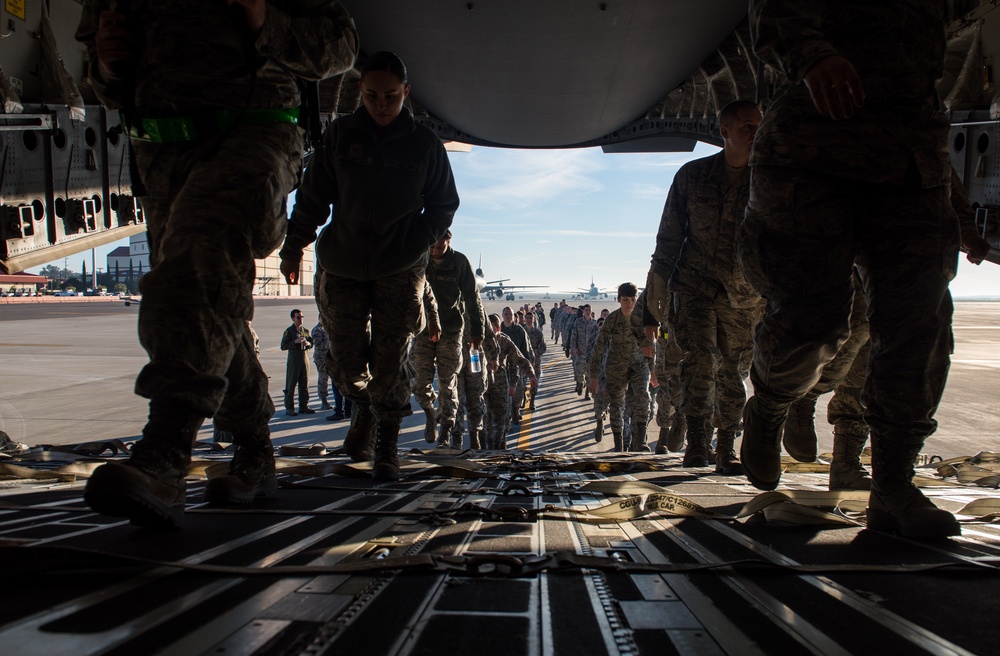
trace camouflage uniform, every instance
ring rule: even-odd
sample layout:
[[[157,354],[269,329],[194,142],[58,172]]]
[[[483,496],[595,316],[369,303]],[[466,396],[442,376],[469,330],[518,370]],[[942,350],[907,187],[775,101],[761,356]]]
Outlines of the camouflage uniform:
[[[271,254],[285,234],[287,196],[299,179],[303,142],[303,131],[291,123],[248,120],[233,127],[212,131],[202,140],[159,143],[134,139],[135,163],[147,194],[141,199],[147,223],[151,270],[141,281],[143,297],[139,320],[139,339],[151,358],[136,381],[136,392],[151,399],[151,415],[215,417],[215,425],[238,434],[266,425],[273,412],[266,377],[255,355],[246,322],[253,315],[254,260]],[[111,8],[113,1],[86,1],[76,37],[89,48],[91,84],[102,101],[135,117],[214,117],[219,110],[229,110],[229,116],[265,109],[298,108],[300,100],[296,76],[318,80],[351,69],[357,50],[357,37],[352,20],[335,1],[287,1],[268,9],[263,30],[251,44],[258,52],[256,73],[247,72],[247,34],[224,4],[186,0],[134,3],[128,19],[142,47],[136,57],[138,73],[134,77],[106,75],[97,62],[95,36],[101,11]],[[192,35],[212,34],[211,56],[192,46]]]
[[[326,369],[326,357],[329,351],[330,345],[329,335],[322,323],[318,322],[311,331],[313,343],[313,359],[317,372],[317,393],[322,405],[323,409],[328,409],[329,374]],[[342,410],[342,397],[334,384],[333,389],[335,400],[336,410]]]
[[[527,387],[527,378],[523,370],[519,374],[517,365],[508,362],[508,381],[511,381],[515,389],[515,393],[511,410],[511,416],[520,422],[521,410],[525,404],[525,398]],[[500,329],[502,333],[508,336],[517,347],[521,353],[530,363],[533,359],[533,352],[525,329],[520,324],[512,323],[509,327],[501,323]]]
[[[458,374],[457,387],[458,409],[456,415],[456,422],[452,433],[453,441],[460,444],[466,428],[465,418],[468,417],[468,429],[470,433],[470,449],[477,449],[481,447],[485,437],[483,433],[483,424],[485,408],[484,401],[488,367],[485,361],[484,351],[480,348],[481,372],[472,372],[468,364],[462,367]],[[470,349],[471,337],[468,321],[464,331],[464,359],[466,363],[470,362]],[[484,313],[483,320],[487,321]]]
[[[751,197],[740,235],[740,253],[746,276],[767,300],[767,311],[758,327],[751,376],[756,393],[744,414],[755,430],[746,429],[743,460],[752,483],[771,490],[780,477],[779,455],[770,445],[789,404],[809,392],[848,336],[855,262],[860,270],[869,306],[871,348],[866,385],[862,396],[873,445],[873,480],[867,526],[919,537],[949,536],[961,531],[951,515],[935,508],[912,484],[913,464],[925,438],[937,428],[933,417],[942,395],[950,360],[952,304],[947,285],[956,272],[960,238],[956,217],[949,203],[948,121],[934,87],[942,75],[950,4],[944,0],[909,0],[889,4],[844,0],[833,10],[825,3],[796,0],[757,0],[751,4],[750,25],[755,55],[785,76],[757,131],[750,163],[753,168]],[[833,121],[815,108],[803,78],[815,63],[837,54],[851,62],[864,85],[865,101],[850,118]]]
[[[590,375],[592,379],[600,375],[601,363],[607,353],[605,367],[608,393],[610,398],[610,421],[617,447],[620,442],[622,448],[631,447],[623,443],[623,417],[626,407],[630,414],[633,437],[632,447],[638,448],[639,444],[645,445],[645,429],[648,423],[650,400],[649,388],[652,359],[643,355],[641,349],[646,343],[642,318],[644,302],[641,297],[630,317],[626,317],[619,309],[612,312],[606,320],[598,336],[590,366]]]
[[[669,333],[658,326],[657,333],[656,353],[654,369],[658,383],[655,395],[657,404],[656,421],[661,430],[669,427],[671,419],[680,408],[680,396],[681,392],[680,383],[677,373],[678,365],[684,354],[677,344],[675,339],[671,339]]]
[[[486,404],[487,408],[484,447],[490,449],[506,449],[506,436],[511,424],[512,399],[510,388],[515,385],[511,381],[512,377],[523,375],[533,375],[531,362],[524,357],[516,345],[503,332],[495,333],[489,331],[483,341],[483,351],[485,355],[484,368],[487,372]]]
[[[313,340],[308,330],[303,326],[297,327],[293,324],[284,331],[280,345],[281,350],[287,351],[284,397],[284,404],[287,412],[295,411],[294,396],[295,388],[298,387],[298,406],[300,411],[307,408],[309,399],[308,378],[308,357],[306,351],[313,348]],[[298,344],[294,341],[300,337],[307,341],[303,344]]]
[[[437,342],[432,342],[427,331],[420,332],[414,340],[410,361],[415,373],[414,395],[424,411],[433,414],[436,395],[432,385],[436,369],[441,406],[437,415],[445,440],[455,423],[458,404],[457,397],[457,377],[465,361],[463,337],[466,315],[470,317],[471,329],[470,338],[481,339],[484,333],[482,307],[473,272],[467,258],[449,247],[439,262],[431,261],[427,269],[428,281],[438,306],[441,334]]]
[[[681,408],[687,417],[713,418],[717,427],[734,430],[738,427],[746,397],[744,382],[748,374],[753,344],[753,326],[763,300],[744,278],[735,251],[736,233],[748,201],[750,173],[746,167],[731,184],[728,180],[724,153],[686,163],[676,174],[663,211],[652,259],[652,272],[667,280],[672,297],[670,321],[677,344],[684,353],[678,369],[681,386]]]
[[[532,363],[537,376],[541,371],[541,362],[542,356],[547,349],[543,331],[537,326],[533,326],[530,330],[526,330],[532,355]]]
[[[574,378],[577,386],[585,388],[589,384],[588,347],[591,343],[596,343],[597,335],[597,321],[593,317],[588,321],[581,315],[575,321],[572,333],[570,348],[574,371]]]

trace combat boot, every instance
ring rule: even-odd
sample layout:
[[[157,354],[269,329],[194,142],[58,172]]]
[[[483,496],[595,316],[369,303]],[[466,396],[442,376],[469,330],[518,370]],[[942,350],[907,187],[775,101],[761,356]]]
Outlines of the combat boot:
[[[333,406],[329,403],[327,398],[321,398],[321,410],[332,410]]]
[[[651,452],[646,442],[647,430],[648,425],[646,421],[632,421],[632,428],[631,441],[628,450],[632,452]]]
[[[481,449],[482,447],[480,444],[480,432],[474,429],[469,428],[469,432],[470,446],[470,450],[476,451]]]
[[[737,434],[736,429],[718,429],[717,434],[715,457],[715,473],[727,476],[744,475],[744,468],[737,458],[734,447]]]
[[[679,412],[677,412],[670,427],[667,438],[666,445],[667,450],[671,452],[679,452],[685,449],[685,440],[687,429],[686,417]]]
[[[759,489],[767,491],[775,489],[780,481],[782,470],[780,436],[785,417],[787,406],[778,406],[762,401],[758,395],[754,395],[745,404],[743,416],[743,437],[741,443],[740,458],[749,482]]]
[[[401,422],[401,418],[390,418],[377,421],[375,428],[374,463],[372,470],[373,479],[379,481],[389,481],[398,480],[400,474],[397,447],[398,438]]]
[[[537,386],[533,386],[530,391],[530,397],[528,408],[529,410],[534,411],[536,410],[535,401],[537,394],[538,390]]]
[[[687,429],[686,440],[687,444],[682,461],[682,467],[705,467],[709,465],[709,439],[706,432],[707,418],[699,416],[686,416]]]
[[[96,512],[105,515],[128,518],[135,525],[153,528],[179,528],[182,524],[186,498],[185,478],[190,466],[192,445],[204,418],[183,415],[163,408],[155,400],[150,403],[150,420],[143,430],[143,438],[134,445],[129,459],[124,462],[109,462],[97,468],[88,480],[84,494],[84,502]]]
[[[423,407],[426,419],[424,436],[426,443],[435,443],[436,427],[436,414],[433,407]]]
[[[452,439],[451,433],[452,425],[441,424],[438,436],[438,447],[450,447]],[[459,439],[459,445],[462,443]]]
[[[277,483],[273,450],[268,426],[264,425],[255,430],[235,433],[233,439],[236,449],[227,474],[213,477],[207,481],[204,491],[204,500],[209,503],[249,503],[259,496],[271,496],[277,489]]]
[[[612,430],[614,441],[614,445],[613,452],[624,452],[624,447],[622,434],[620,430],[615,430],[612,426]]]
[[[904,537],[918,539],[932,539],[960,535],[960,526],[951,513],[938,508],[913,485],[914,463],[923,445],[923,438],[901,437],[897,436],[891,441],[872,433],[872,483],[867,514],[867,527],[872,530],[898,534]]]
[[[660,426],[657,442],[654,449],[655,453],[660,455],[667,454],[668,451],[667,446],[667,438],[669,434],[669,427]]]
[[[368,403],[355,403],[353,409],[351,420],[351,425],[346,434],[343,447],[345,452],[351,459],[359,462],[372,460],[374,456],[373,444],[374,440],[374,416]]]
[[[834,434],[833,458],[830,464],[829,483],[829,490],[871,490],[872,480],[868,472],[861,464],[860,458],[868,437],[868,431],[867,426],[859,422],[843,422],[835,425]]]
[[[810,393],[788,406],[788,413],[783,426],[782,444],[789,456],[800,462],[815,462],[817,457],[817,436],[815,426],[815,413],[817,401],[817,396]]]

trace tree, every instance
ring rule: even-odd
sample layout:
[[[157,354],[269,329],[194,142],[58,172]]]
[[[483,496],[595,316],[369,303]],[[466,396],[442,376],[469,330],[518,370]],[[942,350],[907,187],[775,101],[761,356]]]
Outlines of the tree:
[[[123,283],[118,283],[114,285],[113,292],[124,294],[128,292],[128,287]]]

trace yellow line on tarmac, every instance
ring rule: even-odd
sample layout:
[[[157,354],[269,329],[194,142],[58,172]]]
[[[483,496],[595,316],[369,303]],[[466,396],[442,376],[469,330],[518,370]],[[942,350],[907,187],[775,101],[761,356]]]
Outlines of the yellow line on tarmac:
[[[519,434],[516,448],[519,450],[528,450],[530,447],[531,420],[533,413],[534,412],[526,408],[522,415],[522,420],[520,426]],[[542,366],[542,372],[550,367],[558,363],[557,359]]]

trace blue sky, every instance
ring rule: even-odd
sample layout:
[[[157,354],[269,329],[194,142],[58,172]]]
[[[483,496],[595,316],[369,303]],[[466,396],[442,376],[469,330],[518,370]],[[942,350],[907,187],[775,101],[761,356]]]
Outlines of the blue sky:
[[[453,246],[477,266],[480,254],[487,279],[510,278],[510,285],[549,285],[548,293],[560,298],[569,292],[589,285],[592,276],[599,288],[613,288],[628,279],[641,285],[645,278],[665,197],[677,169],[689,160],[718,152],[715,147],[699,143],[693,153],[605,154],[598,148],[567,150],[529,150],[473,148],[471,152],[452,152],[450,156],[462,202],[453,225]],[[1000,267],[987,263],[975,268],[963,258],[952,289],[954,296],[1000,296]],[[126,241],[97,249],[98,266],[104,268],[107,252]],[[69,257],[69,268],[79,272],[84,253]],[[91,268],[89,252],[86,267]]]

